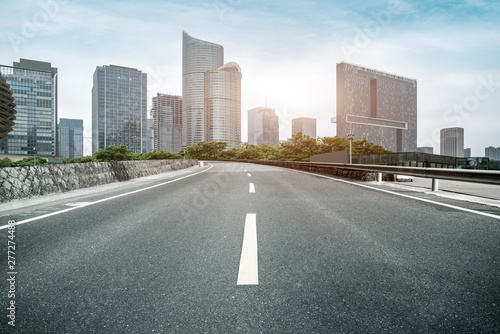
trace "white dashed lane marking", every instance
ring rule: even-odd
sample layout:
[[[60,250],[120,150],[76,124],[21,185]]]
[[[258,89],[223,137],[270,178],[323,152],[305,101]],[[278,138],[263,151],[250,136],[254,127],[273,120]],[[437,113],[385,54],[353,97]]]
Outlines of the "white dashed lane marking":
[[[257,240],[256,217],[256,213],[247,213],[245,222],[243,242],[237,281],[237,285],[259,285],[258,274],[258,257]]]

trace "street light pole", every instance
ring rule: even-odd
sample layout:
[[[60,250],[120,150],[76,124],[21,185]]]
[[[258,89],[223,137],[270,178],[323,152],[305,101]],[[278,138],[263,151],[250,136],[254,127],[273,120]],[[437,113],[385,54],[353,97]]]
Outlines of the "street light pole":
[[[34,167],[36,167],[36,147],[33,148],[34,154]]]
[[[349,141],[350,145],[349,162],[351,165],[352,163],[352,142],[354,135],[355,134],[349,134],[348,133],[347,138]]]

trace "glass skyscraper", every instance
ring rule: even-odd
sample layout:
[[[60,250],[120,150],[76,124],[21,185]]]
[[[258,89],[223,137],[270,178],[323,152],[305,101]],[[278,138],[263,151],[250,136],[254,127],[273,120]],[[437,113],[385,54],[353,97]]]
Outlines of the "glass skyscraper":
[[[279,120],[274,108],[258,107],[248,111],[248,144],[258,145],[262,143],[266,143],[272,145],[279,145]]]
[[[229,149],[240,145],[241,139],[241,82],[242,76],[240,66],[232,61],[215,70],[205,72],[204,81],[204,96],[205,106],[204,111],[205,131],[205,141],[222,141],[227,143],[227,148]]]
[[[174,152],[179,152],[182,148],[182,97],[178,96],[158,93],[157,96],[152,98],[152,107],[151,112],[154,143],[153,148],[157,150],[170,150]]]
[[[395,152],[415,152],[417,148],[417,81],[372,69],[358,66],[344,62],[336,65],[337,109],[337,135],[345,138],[349,134],[354,134],[354,140],[365,138],[369,141]]]
[[[24,59],[20,59],[20,62],[14,62],[12,67],[0,65],[0,72],[10,86],[16,105],[16,119],[8,138],[0,140],[0,152],[4,154],[25,155],[54,156],[58,154],[57,145],[57,68],[52,67],[50,63]]]
[[[10,86],[0,72],[0,139],[6,139],[9,137],[8,133],[12,131],[15,123],[16,115],[15,117],[16,112],[15,107],[16,107]],[[0,146],[4,146],[2,142],[0,142]]]
[[[59,133],[58,140],[59,138],[59,155],[65,158],[70,158],[79,157],[83,156],[83,120],[79,119],[72,119],[60,118],[58,129]]]
[[[204,92],[205,72],[218,69],[224,64],[224,51],[223,46],[194,38],[183,32],[183,84],[182,127],[182,141],[184,146],[190,146],[205,140],[204,127]]]
[[[98,66],[94,73],[94,82],[92,90],[92,147],[93,153],[112,145],[119,146],[123,144],[135,153],[145,153],[149,151],[148,142],[149,130],[147,126],[147,74],[137,69],[111,65],[107,66]]]

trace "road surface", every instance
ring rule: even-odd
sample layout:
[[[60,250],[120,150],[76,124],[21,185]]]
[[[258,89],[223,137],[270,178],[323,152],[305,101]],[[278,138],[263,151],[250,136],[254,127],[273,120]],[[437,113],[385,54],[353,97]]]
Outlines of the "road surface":
[[[317,175],[269,166],[238,163],[215,162],[181,171],[143,179],[35,199],[2,204],[0,239],[4,278],[1,286],[1,333],[380,333],[500,333],[500,208],[396,189],[382,189],[362,183],[335,180]],[[15,304],[15,330],[7,309],[13,300]],[[15,257],[14,272],[8,268],[8,255]],[[15,242],[15,254],[8,254],[8,240]],[[19,224],[9,230],[8,220],[14,220]],[[7,297],[13,287],[16,297]]]

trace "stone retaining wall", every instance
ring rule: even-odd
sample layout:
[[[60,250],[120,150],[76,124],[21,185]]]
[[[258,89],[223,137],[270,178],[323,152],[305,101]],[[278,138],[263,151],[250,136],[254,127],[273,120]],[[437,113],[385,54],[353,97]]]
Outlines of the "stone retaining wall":
[[[115,182],[124,181],[140,177],[147,176],[190,167],[198,164],[197,160],[188,159],[186,160],[150,160],[88,163],[64,164],[57,164],[33,167],[34,166],[0,168],[0,202],[7,202],[16,199],[27,198],[52,193],[63,192]]]

